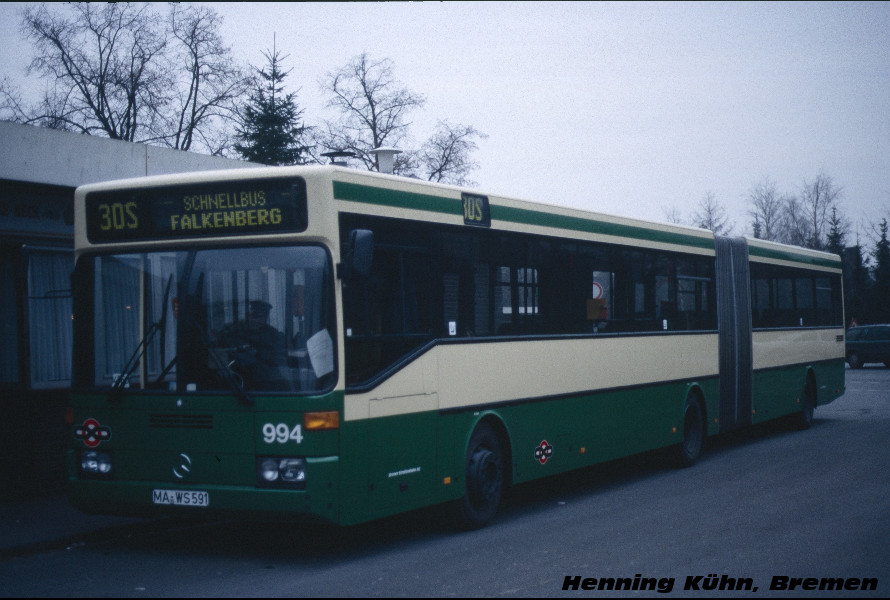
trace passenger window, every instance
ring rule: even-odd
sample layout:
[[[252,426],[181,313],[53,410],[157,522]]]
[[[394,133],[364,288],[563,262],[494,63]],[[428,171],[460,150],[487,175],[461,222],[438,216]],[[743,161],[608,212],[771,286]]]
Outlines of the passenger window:
[[[587,302],[587,321],[594,321],[594,332],[598,332],[600,327],[602,327],[606,324],[602,322],[610,318],[609,312],[611,304],[613,273],[608,271],[592,271],[592,277],[591,296]]]

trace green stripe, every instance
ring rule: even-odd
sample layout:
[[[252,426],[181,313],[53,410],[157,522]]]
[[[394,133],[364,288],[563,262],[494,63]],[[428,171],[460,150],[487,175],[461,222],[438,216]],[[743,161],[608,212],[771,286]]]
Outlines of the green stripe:
[[[338,181],[334,181],[334,195],[335,199],[407,209],[416,209],[459,216],[463,214],[461,200],[435,196],[374,187]]]
[[[564,215],[493,205],[491,209],[492,219],[532,225],[536,225],[602,235],[629,238],[640,240],[710,249],[714,249],[713,239],[709,237],[700,237],[648,228],[607,222]]]
[[[646,241],[695,247],[712,250],[714,246],[713,238],[705,236],[701,237],[637,226],[618,224],[592,219],[557,214],[534,210],[508,207],[500,205],[491,205],[491,216],[493,220],[553,228]],[[421,210],[459,216],[463,214],[461,200],[394,190],[338,181],[334,181],[334,195],[337,199],[398,208]]]
[[[769,259],[789,261],[814,266],[825,267],[841,269],[841,262],[839,257],[825,258],[795,253],[791,251],[782,249],[768,249],[755,246],[749,244],[749,255]]]
[[[594,219],[557,214],[545,211],[516,208],[500,205],[491,205],[491,216],[493,220],[528,225],[545,227],[652,242],[686,246],[711,250],[714,246],[713,239],[708,236],[696,236],[675,232],[669,232],[647,227],[613,223]],[[337,199],[404,209],[412,209],[457,216],[462,216],[462,205],[459,199],[389,189],[339,181],[333,181],[334,195]],[[831,268],[841,268],[840,258],[828,258],[796,253],[785,249],[770,249],[749,245],[749,255],[756,257],[794,262],[806,265]]]

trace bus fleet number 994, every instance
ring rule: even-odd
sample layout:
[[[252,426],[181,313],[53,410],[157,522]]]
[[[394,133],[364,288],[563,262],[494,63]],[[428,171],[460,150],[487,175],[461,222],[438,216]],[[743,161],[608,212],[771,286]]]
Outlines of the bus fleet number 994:
[[[299,445],[303,438],[300,423],[292,427],[285,423],[272,424],[274,423],[265,423],[262,427],[263,441],[267,444],[277,443],[281,444],[285,444],[291,441]]]

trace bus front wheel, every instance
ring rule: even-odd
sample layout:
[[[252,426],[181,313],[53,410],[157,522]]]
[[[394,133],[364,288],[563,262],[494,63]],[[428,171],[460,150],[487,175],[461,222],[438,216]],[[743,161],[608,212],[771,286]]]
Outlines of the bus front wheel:
[[[466,489],[464,495],[458,502],[458,520],[461,527],[471,529],[482,527],[490,521],[497,512],[503,491],[505,478],[504,455],[500,440],[491,426],[481,422],[474,431],[467,448],[465,467],[465,477]]]

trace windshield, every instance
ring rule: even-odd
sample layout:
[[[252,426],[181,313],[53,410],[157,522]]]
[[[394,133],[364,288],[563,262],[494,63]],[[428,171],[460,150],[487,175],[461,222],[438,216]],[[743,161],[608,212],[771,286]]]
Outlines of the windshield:
[[[179,392],[245,392],[260,391],[314,393],[332,387],[335,378],[332,273],[327,252],[319,246],[264,247],[120,254],[89,257],[77,276],[91,278],[92,302],[85,303],[84,310],[93,309],[92,327],[78,328],[84,354],[76,360],[82,373],[76,378],[81,385],[119,390],[153,389]]]

